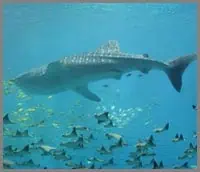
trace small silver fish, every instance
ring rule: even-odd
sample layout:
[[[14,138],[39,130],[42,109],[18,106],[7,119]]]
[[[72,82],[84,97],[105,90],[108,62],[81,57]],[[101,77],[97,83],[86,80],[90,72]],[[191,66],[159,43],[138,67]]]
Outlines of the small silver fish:
[[[141,164],[141,160],[140,157],[136,157],[136,158],[129,159],[125,161],[128,165],[136,165],[137,166]]]
[[[113,138],[119,140],[121,137],[122,139],[122,136],[116,133],[106,133],[105,136],[109,139]]]
[[[89,161],[92,162],[103,162],[105,161],[96,157],[91,157],[86,159]]]
[[[164,131],[167,131],[169,128],[169,123],[168,123],[162,128],[158,128],[154,129],[155,134],[156,133],[160,133]]]
[[[85,148],[84,147],[84,145],[80,143],[75,142],[77,141],[72,141],[70,142],[62,142],[61,141],[60,146],[64,146],[68,148],[77,149]]]
[[[14,149],[12,145],[7,145],[9,146],[4,147],[4,152],[9,152],[16,151],[18,149],[16,148]]]
[[[106,154],[104,155],[110,154],[113,152],[111,150],[107,150],[102,144],[101,148],[98,148],[97,151],[98,152],[101,154]]]
[[[83,131],[89,131],[89,128],[84,126],[79,125],[75,125],[77,126],[74,126],[76,130]]]
[[[112,120],[110,120],[109,123],[104,125],[105,128],[111,128],[116,126],[114,125]]]
[[[120,138],[117,143],[114,144],[109,147],[109,151],[110,149],[112,152],[113,149],[120,148],[124,146],[127,146],[129,144],[125,143],[124,142],[122,138]]]
[[[92,132],[88,137],[84,138],[88,141],[86,142],[90,142],[91,140],[95,140],[97,139],[93,136]]]
[[[110,112],[105,112],[101,114],[100,114],[97,115],[96,113],[95,117],[97,120],[98,124],[100,124],[106,122],[110,120],[108,115],[109,113]]]
[[[24,148],[20,149],[14,149],[16,150],[8,153],[8,156],[19,156],[30,155],[31,154],[30,147],[29,145],[25,145]]]
[[[174,166],[174,169],[188,169],[189,167],[188,162],[185,162],[185,163],[179,166]]]
[[[6,169],[14,169],[11,167],[17,164],[13,161],[7,159],[3,159],[3,168]]]
[[[33,136],[29,135],[28,130],[26,130],[22,132],[21,133],[18,129],[15,134],[16,135],[11,136],[14,137],[31,137]]]
[[[31,143],[31,146],[38,148],[39,146],[44,145],[44,141],[42,137],[40,140],[39,140],[35,143],[33,143],[35,142]]]
[[[47,156],[52,155],[52,152],[57,149],[54,147],[53,147],[46,145],[40,145],[38,148],[43,152],[42,155],[43,156]]]
[[[172,142],[177,142],[184,141],[185,140],[182,134],[178,135],[178,132],[172,140]]]
[[[17,163],[17,165],[22,166],[26,166],[34,168],[35,167],[40,167],[40,164],[36,165],[31,158],[29,161],[26,161],[21,163]]]
[[[78,136],[78,134],[76,130],[76,127],[73,127],[71,133],[67,133],[62,135],[62,137],[69,138],[73,138]]]
[[[114,165],[114,158],[112,156],[112,158],[107,161],[107,162],[103,164],[103,166]]]
[[[56,160],[65,160],[63,161],[67,160],[71,160],[72,158],[69,154],[68,156],[64,150],[63,152],[57,153],[54,152],[53,155]]]
[[[161,160],[159,164],[157,163],[155,159],[154,158],[152,162],[153,164],[152,170],[153,169],[160,169],[164,168],[163,162]]]

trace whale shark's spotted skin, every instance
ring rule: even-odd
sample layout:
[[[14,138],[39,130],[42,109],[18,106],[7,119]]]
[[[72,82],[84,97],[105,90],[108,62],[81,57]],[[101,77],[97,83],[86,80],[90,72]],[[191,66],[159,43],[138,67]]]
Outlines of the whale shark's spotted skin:
[[[60,62],[66,65],[70,65],[74,64],[78,65],[79,64],[85,65],[86,64],[91,64],[95,65],[96,64],[113,63],[112,57],[113,58],[122,58],[126,59],[135,58],[146,58],[142,55],[130,55],[127,53],[108,53],[104,52],[98,53],[100,52],[96,52],[92,53],[86,53],[80,56],[74,56],[64,57],[64,59],[60,60]]]
[[[119,42],[111,40],[107,44],[103,45],[94,52],[84,53],[80,55],[76,55],[65,57],[61,59],[50,63],[39,68],[36,68],[18,76],[12,80],[19,87],[29,94],[36,94],[41,95],[50,94],[54,94],[65,91],[70,90],[74,91],[80,94],[86,98],[93,101],[98,102],[102,100],[95,94],[91,92],[88,88],[88,83],[104,79],[113,78],[119,80],[123,74],[132,71],[139,71],[147,74],[150,70],[155,69],[163,71],[167,74],[174,88],[179,92],[180,92],[182,85],[182,75],[184,71],[191,62],[197,59],[197,55],[193,54],[178,58],[174,60],[167,63],[149,58],[147,54],[139,55],[135,55],[121,52],[119,46]]]

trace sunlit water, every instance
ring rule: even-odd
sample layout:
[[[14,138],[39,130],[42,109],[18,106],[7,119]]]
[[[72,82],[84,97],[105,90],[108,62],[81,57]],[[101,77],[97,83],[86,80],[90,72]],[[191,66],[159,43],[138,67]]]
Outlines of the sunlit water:
[[[4,136],[4,146],[12,145],[20,150],[26,145],[43,138],[46,145],[60,148],[59,143],[68,140],[61,135],[71,131],[70,124],[86,126],[90,128],[91,132],[81,132],[86,136],[92,132],[96,140],[86,144],[84,149],[75,150],[66,148],[66,152],[72,156],[71,162],[76,163],[82,162],[87,167],[91,167],[86,158],[93,156],[107,160],[114,157],[114,165],[104,166],[99,163],[95,163],[96,168],[132,168],[133,165],[127,165],[125,161],[129,158],[129,152],[133,152],[138,139],[144,139],[153,134],[157,146],[154,150],[156,154],[155,158],[158,162],[163,161],[165,168],[171,168],[175,165],[180,165],[188,161],[190,165],[196,165],[197,155],[190,159],[178,160],[177,157],[182,155],[191,142],[196,146],[196,140],[193,136],[193,131],[196,131],[196,112],[191,106],[197,104],[197,63],[193,62],[185,71],[183,77],[183,86],[180,93],[175,91],[165,73],[158,71],[152,71],[146,75],[138,76],[139,72],[135,72],[128,78],[125,74],[120,80],[108,79],[89,84],[89,88],[103,100],[99,103],[90,101],[71,91],[60,93],[51,97],[45,96],[39,96],[23,97],[23,93],[19,94],[18,88],[10,94],[3,97],[3,113],[9,113],[11,119],[18,124],[3,126],[13,133],[18,129],[22,131],[28,129],[33,138],[13,138],[9,136]],[[5,5],[3,9],[3,76],[4,82],[19,74],[31,69],[61,58],[65,56],[95,51],[100,46],[110,40],[115,40],[119,42],[121,51],[134,54],[141,54],[148,53],[150,58],[167,61],[177,57],[197,52],[197,4],[144,4],[54,4],[50,4],[33,4]],[[41,156],[41,151],[33,151],[31,155],[17,156],[4,156],[4,158],[20,163],[33,158],[34,164],[40,164],[40,168],[72,168],[65,165],[66,162],[56,160],[51,156]],[[128,145],[116,150],[110,155],[101,155],[95,150],[102,145],[108,146],[115,142],[104,137],[107,132],[115,132],[123,136]],[[102,124],[98,124],[93,115],[109,111],[116,128],[105,128]],[[159,134],[152,133],[154,128],[164,126],[168,121],[170,125],[169,130]],[[179,143],[173,143],[172,139],[177,133],[182,133],[187,140]],[[152,168],[152,165],[144,165],[150,163],[152,157],[143,157],[144,168]],[[38,127],[26,127],[36,123],[45,120],[44,124]],[[34,168],[15,165],[12,168]],[[37,108],[39,103],[43,107]],[[10,132],[4,131],[5,135]]]

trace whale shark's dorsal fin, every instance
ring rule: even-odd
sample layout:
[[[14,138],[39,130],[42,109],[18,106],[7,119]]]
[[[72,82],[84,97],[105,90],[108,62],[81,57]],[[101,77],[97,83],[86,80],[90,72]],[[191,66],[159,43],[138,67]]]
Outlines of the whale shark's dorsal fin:
[[[98,48],[95,52],[96,53],[110,53],[108,54],[120,53],[120,49],[118,41],[114,40],[110,40],[105,44],[104,44]]]

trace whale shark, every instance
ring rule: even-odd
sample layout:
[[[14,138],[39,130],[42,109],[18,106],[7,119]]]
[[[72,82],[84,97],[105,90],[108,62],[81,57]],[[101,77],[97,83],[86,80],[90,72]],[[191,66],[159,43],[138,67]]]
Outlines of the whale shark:
[[[184,72],[188,65],[197,59],[197,54],[192,54],[181,56],[165,62],[165,61],[156,60],[152,58],[147,54],[132,54],[121,52],[119,42],[115,40],[109,40],[107,43],[103,44],[93,52],[89,52],[83,53],[79,55],[75,55],[67,56],[55,61],[49,63],[40,67],[31,69],[30,71],[23,73],[10,80],[11,81],[25,92],[25,93],[33,95],[52,95],[69,90],[73,91],[92,101],[99,102],[102,100],[98,95],[94,93],[88,88],[88,84],[99,80],[108,79],[113,79],[120,80],[122,76],[126,73],[134,71],[138,71],[144,74],[148,74],[152,70],[156,70],[163,71],[168,77],[172,85],[177,92],[181,92],[182,84],[182,76]]]

